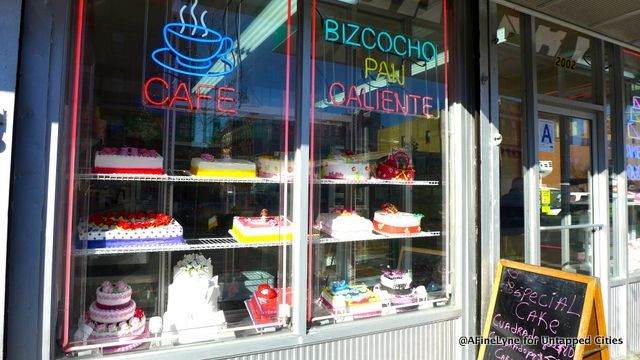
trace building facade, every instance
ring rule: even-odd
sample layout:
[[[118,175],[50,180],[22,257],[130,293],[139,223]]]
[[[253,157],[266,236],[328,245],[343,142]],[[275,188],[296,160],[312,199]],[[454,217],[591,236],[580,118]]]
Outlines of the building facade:
[[[640,50],[625,36],[580,26],[566,12],[567,0],[536,6],[503,1],[254,1],[76,0],[45,3],[28,0],[3,5],[10,30],[0,36],[7,43],[1,93],[7,150],[0,147],[0,171],[6,174],[0,209],[8,207],[7,246],[5,353],[9,359],[94,358],[104,356],[127,359],[300,358],[442,359],[475,358],[477,347],[458,345],[459,337],[478,335],[484,322],[497,261],[504,258],[595,276],[602,284],[609,335],[625,340],[609,349],[614,358],[640,352],[639,322],[640,246],[636,237],[640,192],[637,188],[640,97],[634,84],[640,70]]]

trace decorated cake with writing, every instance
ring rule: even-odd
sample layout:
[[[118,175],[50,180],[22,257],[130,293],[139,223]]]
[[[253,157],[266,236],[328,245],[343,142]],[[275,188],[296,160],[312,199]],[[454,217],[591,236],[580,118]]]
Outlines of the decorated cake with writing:
[[[370,172],[369,163],[363,159],[362,155],[355,155],[349,151],[344,151],[346,152],[330,154],[326,159],[322,160],[321,177],[329,179],[362,180],[370,179]]]
[[[381,315],[382,304],[378,295],[368,289],[366,285],[350,285],[344,280],[334,281],[329,287],[324,288],[322,292],[321,299],[327,308],[331,310],[335,313],[346,313],[354,316],[354,318],[358,318]]]
[[[415,177],[415,171],[412,165],[411,158],[405,151],[399,150],[395,150],[382,162],[377,164],[375,174],[376,178],[390,180],[413,181]]]
[[[176,220],[165,214],[151,212],[123,213],[110,211],[90,216],[87,222],[81,222],[78,228],[81,247],[91,248],[107,248],[120,247],[143,246],[176,245],[183,244],[183,228]]]
[[[218,276],[212,276],[213,268],[210,260],[199,254],[187,254],[173,267],[173,280],[168,289],[168,300],[167,311],[164,316],[165,331],[176,332],[178,336],[175,342],[182,344],[217,339],[219,330],[227,327],[223,311],[218,310],[218,299],[220,295],[220,288],[218,284]]]
[[[135,302],[132,298],[132,288],[123,281],[119,281],[114,284],[106,280],[96,291],[96,300],[90,306],[83,325],[83,332],[77,333],[85,340],[107,344],[148,338],[145,315],[143,310],[137,307]],[[102,350],[106,353],[126,352],[140,346],[142,342],[106,347]]]
[[[293,176],[294,164],[293,160],[287,159],[286,165],[284,159],[282,159],[280,155],[277,154],[273,156],[265,155],[258,157],[257,164],[258,176],[262,178],[269,178],[274,179],[279,178],[288,179]]]
[[[373,225],[371,221],[365,218],[360,216],[353,210],[336,208],[332,213],[320,213],[316,220],[316,227],[322,231],[330,235],[334,238],[343,240],[364,239],[372,237]]]
[[[163,157],[154,150],[129,147],[124,147],[120,148],[114,147],[106,147],[96,153],[95,158],[93,173],[122,174],[163,174]]]
[[[421,220],[424,215],[404,212],[400,212],[395,205],[388,203],[382,204],[382,210],[375,211],[373,221],[374,231],[382,234],[393,235],[407,235],[416,234],[421,232]]]
[[[246,178],[252,178],[256,177],[256,165],[251,161],[239,159],[233,159],[228,155],[228,151],[226,151],[222,159],[216,159],[212,154],[203,154],[199,157],[191,159],[190,171],[194,176],[211,177],[223,177]]]
[[[260,217],[234,217],[233,222],[233,226],[230,232],[234,238],[241,242],[266,242],[292,240],[292,225],[290,221],[281,216],[269,216],[268,210],[262,209]]]

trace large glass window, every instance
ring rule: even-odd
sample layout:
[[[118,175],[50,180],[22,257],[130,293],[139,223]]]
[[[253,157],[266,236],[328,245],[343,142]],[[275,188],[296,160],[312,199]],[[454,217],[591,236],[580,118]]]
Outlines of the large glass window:
[[[67,247],[61,272],[58,322],[60,342],[65,352],[113,353],[210,341],[232,340],[287,328],[291,311],[290,244],[292,240],[292,181],[295,122],[290,116],[296,99],[292,94],[296,61],[292,53],[295,1],[167,0],[83,0],[75,2],[78,22],[73,38],[79,40],[72,53],[68,130],[64,145],[67,152],[67,170],[60,173],[67,186],[60,198],[69,199],[65,233],[60,239]]]
[[[629,275],[640,275],[640,151],[640,54],[624,49],[623,59],[624,63],[624,92],[625,114],[624,119],[626,127],[625,151],[627,182],[628,226],[628,250],[627,254]]]
[[[446,45],[443,30],[444,9],[441,2],[417,3],[412,8],[389,2],[354,6],[321,1],[315,10],[314,104],[312,156],[314,180],[311,215],[313,221],[312,292],[311,322],[318,325],[427,308],[448,303],[450,296],[447,236],[441,230],[446,217],[443,206],[443,176],[446,123]]]

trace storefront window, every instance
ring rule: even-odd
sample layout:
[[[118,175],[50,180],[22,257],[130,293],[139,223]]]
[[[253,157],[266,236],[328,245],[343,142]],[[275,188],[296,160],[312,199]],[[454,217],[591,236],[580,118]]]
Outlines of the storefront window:
[[[66,234],[60,238],[67,248],[61,272],[58,323],[62,351],[95,355],[213,341],[227,341],[280,330],[288,326],[291,310],[290,245],[292,238],[292,183],[295,119],[290,116],[296,100],[292,93],[296,61],[291,51],[295,34],[291,25],[297,4],[285,0],[228,2],[221,0],[182,1],[130,0],[81,0],[76,3],[77,20],[70,78],[68,133],[64,144],[68,161],[61,179],[66,186],[61,198],[68,199],[65,222]]]
[[[417,3],[412,8],[389,2],[382,8],[381,2],[349,6],[346,2],[337,4],[321,1],[313,12],[315,17],[314,100],[312,158],[314,180],[311,215],[313,222],[313,255],[310,266],[313,275],[310,319],[314,326],[447,305],[450,297],[447,236],[441,230],[445,220],[443,176],[446,123],[446,45],[443,29],[444,10],[441,2]]]
[[[640,54],[629,50],[624,50],[623,58],[624,64],[624,90],[626,135],[625,142],[625,152],[627,181],[628,227],[628,250],[627,254],[629,275],[640,275],[640,152]]]
[[[500,132],[503,140],[500,146],[500,257],[517,261],[524,261],[524,189],[522,155],[523,145],[522,129],[523,124],[522,105],[522,64],[520,28],[521,18],[520,13],[502,6],[497,6],[497,22],[496,37],[501,37],[497,45],[499,84],[499,116]]]
[[[536,18],[535,48],[537,55],[536,59],[537,69],[537,85],[539,94],[586,102],[593,102],[593,77],[591,49],[591,39],[587,36],[570,29]]]

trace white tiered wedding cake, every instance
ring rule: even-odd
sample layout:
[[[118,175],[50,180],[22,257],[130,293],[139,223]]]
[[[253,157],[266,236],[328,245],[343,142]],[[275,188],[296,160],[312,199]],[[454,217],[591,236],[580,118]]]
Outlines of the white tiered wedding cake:
[[[212,276],[212,268],[211,259],[207,259],[200,254],[187,254],[175,265],[173,273],[173,281],[168,290],[168,302],[167,311],[164,316],[164,332],[171,334],[177,334],[177,343],[182,344],[212,340],[217,340],[219,336],[219,330],[226,328],[226,322],[223,311],[218,310],[218,299],[220,292],[217,276]]]

